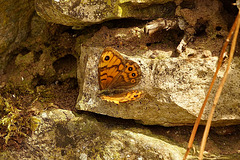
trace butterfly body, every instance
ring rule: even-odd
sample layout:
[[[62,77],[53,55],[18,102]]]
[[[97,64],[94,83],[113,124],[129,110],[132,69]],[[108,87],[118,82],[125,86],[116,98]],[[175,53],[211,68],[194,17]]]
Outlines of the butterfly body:
[[[141,70],[138,64],[134,61],[125,59],[115,50],[113,48],[107,47],[103,51],[99,61],[98,68],[98,77],[100,90],[106,90],[123,89],[127,89],[132,87],[138,84],[141,78]],[[129,91],[124,93],[118,94],[111,96],[104,96],[106,95],[101,96],[102,99],[108,101],[113,102],[119,104],[119,102],[126,102],[134,100],[140,98],[143,92],[135,91]]]

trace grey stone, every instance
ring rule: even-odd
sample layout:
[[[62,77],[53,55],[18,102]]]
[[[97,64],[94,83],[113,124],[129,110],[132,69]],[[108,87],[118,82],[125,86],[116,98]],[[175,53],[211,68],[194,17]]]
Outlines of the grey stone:
[[[79,159],[83,160],[90,159],[123,159],[127,158],[138,159],[157,159],[176,160],[181,159],[185,151],[183,148],[177,146],[169,141],[164,140],[164,138],[156,138],[153,134],[153,137],[148,129],[134,127],[132,128],[127,125],[123,126],[112,125],[110,126],[106,123],[98,121],[92,117],[84,114],[82,114],[75,116],[71,111],[58,109],[54,109],[53,110],[41,113],[47,116],[43,119],[41,115],[37,117],[40,121],[38,128],[32,135],[25,140],[24,148],[18,151],[7,152],[0,154],[0,158],[15,159]]]
[[[173,126],[190,125],[194,124],[207,92],[215,70],[218,57],[211,57],[203,58],[199,57],[195,58],[173,57],[166,55],[164,51],[161,57],[161,50],[158,49],[151,51],[160,53],[160,58],[147,58],[149,55],[149,50],[145,51],[138,48],[130,53],[126,46],[123,56],[138,63],[142,71],[142,78],[140,83],[132,89],[143,90],[146,95],[139,101],[128,103],[117,104],[104,101],[99,98],[98,69],[97,67],[100,55],[104,48],[100,46],[96,46],[93,41],[101,38],[100,30],[93,38],[81,46],[81,54],[78,69],[78,75],[80,90],[78,101],[76,108],[80,110],[89,111],[105,115],[127,119],[134,119],[144,124],[153,125]],[[239,58],[235,57],[226,83],[224,89],[213,118],[213,125],[226,125],[239,124],[240,120],[240,92],[239,85],[240,71]],[[109,29],[109,33],[110,37],[115,37],[120,33],[126,36],[122,36],[120,41],[126,41],[132,38],[132,34],[128,34],[130,29],[115,29],[113,35]],[[202,119],[207,120],[207,115],[211,106],[213,98],[213,93],[210,97],[210,105],[208,103]],[[218,77],[217,84],[222,77],[226,66],[224,63]],[[195,50],[199,54],[207,52],[211,52],[206,49],[201,51]],[[145,37],[139,36],[143,42]],[[85,44],[91,44],[93,42],[93,47]],[[216,91],[216,85],[212,92]],[[139,54],[134,56],[134,52]],[[136,35],[135,39],[139,39]]]
[[[0,26],[0,73],[1,75],[5,66],[6,66],[9,59],[12,58],[11,52],[15,50],[19,45],[22,41],[26,40],[30,30],[30,28],[29,24],[32,16],[33,16],[34,12],[34,2],[33,0],[27,1],[29,0],[11,0],[7,1],[1,1],[0,16],[1,25]]]
[[[102,22],[107,20],[123,18],[151,19],[161,17],[168,16],[174,16],[174,11],[176,6],[174,2],[170,2],[173,0],[141,1],[140,5],[138,1],[115,1],[117,0],[102,1],[96,0],[92,1],[88,1],[72,0],[68,1],[60,0],[35,0],[36,10],[39,15],[47,21],[65,25],[70,26],[74,26],[77,28],[81,28],[85,26]],[[154,3],[156,5],[150,5]]]

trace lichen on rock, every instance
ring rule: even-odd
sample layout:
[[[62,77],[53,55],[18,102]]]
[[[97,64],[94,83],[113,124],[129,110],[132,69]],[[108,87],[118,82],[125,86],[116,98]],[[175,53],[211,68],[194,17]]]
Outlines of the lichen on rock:
[[[75,0],[65,1],[61,0],[57,1],[39,0],[36,0],[35,5],[36,3],[36,10],[39,15],[48,21],[69,26],[73,26],[80,29],[86,26],[113,19],[128,18],[147,19],[151,19],[164,16],[169,16],[167,17],[173,16],[175,4],[166,0],[162,1],[142,1],[139,6],[139,2],[131,1],[118,1],[114,0],[100,1],[96,0],[92,1],[86,0],[87,1]],[[167,1],[170,3],[166,5]],[[150,5],[154,3],[156,5]]]

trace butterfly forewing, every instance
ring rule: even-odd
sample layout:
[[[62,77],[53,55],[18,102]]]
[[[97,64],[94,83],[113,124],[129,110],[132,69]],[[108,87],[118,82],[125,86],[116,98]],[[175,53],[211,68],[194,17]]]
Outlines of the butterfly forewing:
[[[103,52],[100,59],[98,68],[99,80],[99,85],[101,90],[106,89],[115,89],[130,88],[138,84],[141,78],[141,71],[139,66],[137,63],[130,60],[126,60],[115,50],[109,47],[107,47]]]
[[[111,102],[113,102],[117,104],[132,101],[138,99],[142,97],[143,91],[127,91],[123,89],[131,88],[137,84],[138,84],[141,78],[141,70],[139,66],[136,62],[129,60],[124,59],[120,54],[120,53],[112,48],[108,47],[106,48],[105,48],[101,55],[98,66],[98,78],[99,82],[100,90],[110,90],[114,91],[114,90],[118,89],[122,90],[122,93],[116,93],[110,96],[103,95],[102,94],[101,99]]]
[[[124,70],[125,66],[125,61],[121,55],[111,48],[107,47],[103,52],[100,59],[98,67],[98,71],[99,85],[101,90],[105,89],[109,89],[114,88],[110,86],[112,86]]]
[[[138,64],[130,60],[126,60],[125,68],[124,70],[121,74],[116,82],[117,86],[114,88],[130,88],[136,85],[140,82],[141,76],[141,72],[140,68]]]

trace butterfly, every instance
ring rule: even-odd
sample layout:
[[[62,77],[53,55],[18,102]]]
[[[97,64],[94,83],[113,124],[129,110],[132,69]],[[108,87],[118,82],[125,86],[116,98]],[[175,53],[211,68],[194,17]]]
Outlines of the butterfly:
[[[124,59],[117,50],[114,49],[110,47],[106,47],[108,48],[105,48],[100,57],[99,63],[98,66],[98,78],[100,90],[106,91],[110,91],[113,95],[108,95],[104,94],[100,96],[101,99],[109,102],[113,102],[117,104],[132,101],[139,99],[143,96],[143,91],[134,90],[130,91],[126,91],[126,89],[128,89],[138,84],[141,79],[141,70],[139,65],[135,62],[131,60]]]

